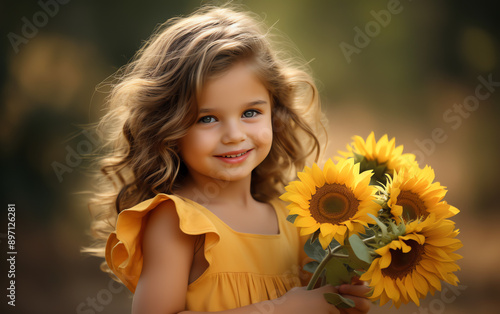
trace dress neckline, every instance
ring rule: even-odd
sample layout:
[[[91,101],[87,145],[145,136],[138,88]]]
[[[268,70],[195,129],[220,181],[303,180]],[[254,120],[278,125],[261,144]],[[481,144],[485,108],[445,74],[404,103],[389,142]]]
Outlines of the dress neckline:
[[[264,234],[252,233],[242,232],[235,230],[214,213],[204,206],[199,203],[183,197],[180,197],[184,200],[196,205],[198,207],[207,212],[211,215],[224,226],[233,233],[243,236],[249,237],[264,238],[280,238],[283,234],[282,230],[283,230],[280,215],[277,210],[273,200],[268,203],[273,209],[277,219],[278,225],[278,229],[279,229],[277,234]]]

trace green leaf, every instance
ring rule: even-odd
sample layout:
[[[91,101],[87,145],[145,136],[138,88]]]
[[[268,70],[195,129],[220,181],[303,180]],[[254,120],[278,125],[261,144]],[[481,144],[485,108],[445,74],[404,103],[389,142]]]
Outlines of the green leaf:
[[[371,228],[369,228],[365,227],[365,231],[364,234],[360,235],[364,238],[368,238],[371,237],[375,235],[375,231]]]
[[[393,222],[391,221],[390,220],[388,224],[390,228],[390,230],[392,234],[395,238],[399,236],[400,235],[398,226]]]
[[[384,237],[386,237],[387,233],[387,228],[378,218],[373,215],[369,213],[367,215],[373,219],[374,219],[376,223],[379,227],[381,230],[383,238]]]
[[[343,261],[337,258],[332,258],[327,264],[325,268],[326,270],[326,281],[333,286],[337,286],[346,283],[351,283],[352,275],[346,266]]]
[[[307,255],[313,259],[317,261],[322,261],[323,259],[327,254],[326,250],[324,250],[318,240],[317,240],[313,242],[309,239],[304,245],[304,250]]]
[[[355,253],[356,257],[365,262],[369,264],[371,264],[372,260],[368,247],[367,247],[357,234],[354,234],[349,237],[349,242],[354,253]]]
[[[295,215],[288,215],[286,219],[288,221],[292,223],[294,223],[295,219],[297,218],[298,214],[293,214]]]
[[[355,304],[353,300],[345,298],[339,294],[335,293],[325,293],[324,296],[328,303],[332,304],[338,308],[344,309],[349,308],[351,308],[355,306]]]
[[[403,235],[405,233],[406,229],[406,225],[402,222],[398,225],[399,234]]]
[[[385,163],[380,165],[376,164],[372,166],[374,167],[372,168],[374,173],[371,180],[370,184],[374,185],[377,184],[383,186],[381,185],[386,184],[386,180],[387,180],[386,176],[384,174],[386,170],[386,165]]]
[[[370,263],[366,263],[366,262],[358,258],[353,250],[351,245],[344,245],[344,247],[347,252],[348,257],[344,262],[349,266],[350,270],[350,271],[355,270],[362,270],[364,271],[368,269],[370,265]],[[352,271],[351,276],[355,276],[355,275]]]
[[[356,152],[353,152],[354,158],[354,163],[359,163],[363,161],[365,160],[363,159],[365,159],[363,155],[355,153]]]
[[[314,273],[318,266],[319,266],[319,262],[317,261],[314,261],[310,262],[305,265],[304,266],[304,270],[310,272],[310,273]]]

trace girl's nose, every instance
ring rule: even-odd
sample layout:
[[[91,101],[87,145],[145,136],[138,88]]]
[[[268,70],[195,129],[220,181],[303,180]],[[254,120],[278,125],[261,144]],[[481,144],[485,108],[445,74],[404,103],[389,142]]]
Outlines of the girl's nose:
[[[227,144],[238,143],[244,141],[247,137],[245,132],[244,127],[240,121],[236,122],[237,121],[228,121],[225,126],[224,128],[224,132],[222,138],[222,142],[223,144]]]

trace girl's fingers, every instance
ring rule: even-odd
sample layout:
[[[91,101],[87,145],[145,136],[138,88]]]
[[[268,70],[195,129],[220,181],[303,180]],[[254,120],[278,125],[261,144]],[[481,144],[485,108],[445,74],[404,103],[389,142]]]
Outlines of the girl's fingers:
[[[360,276],[354,276],[351,281],[351,284],[354,285],[363,285],[363,284],[367,285],[367,282],[365,281],[360,280],[359,277]]]
[[[354,301],[356,307],[343,312],[348,313],[366,313],[370,310],[371,306],[370,300],[366,298],[368,293],[372,289],[364,284],[362,282],[361,284],[349,285],[344,284],[339,287],[339,293],[345,297],[350,299]],[[354,312],[351,310],[355,310]]]
[[[349,285],[344,284],[339,287],[339,293],[343,295],[345,294],[348,295],[363,297],[366,297],[371,288],[363,284]]]
[[[366,313],[370,310],[371,306],[371,302],[367,299],[363,297],[359,297],[350,295],[343,295],[343,297],[353,300],[355,304],[354,308],[350,308],[345,310],[344,312],[351,313]]]
[[[317,290],[322,291],[324,292],[322,293],[339,293],[339,291],[338,287],[334,287],[334,286],[327,284],[329,285],[327,285],[317,288]]]

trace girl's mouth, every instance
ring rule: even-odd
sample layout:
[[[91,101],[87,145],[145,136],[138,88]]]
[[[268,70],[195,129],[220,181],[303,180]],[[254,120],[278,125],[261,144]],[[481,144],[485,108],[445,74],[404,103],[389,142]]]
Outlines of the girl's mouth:
[[[215,157],[227,163],[235,164],[238,163],[242,162],[247,158],[249,154],[253,149],[249,149],[251,150],[244,150],[228,152],[220,155],[216,155]]]

